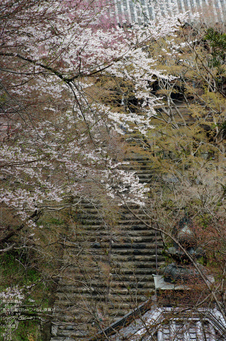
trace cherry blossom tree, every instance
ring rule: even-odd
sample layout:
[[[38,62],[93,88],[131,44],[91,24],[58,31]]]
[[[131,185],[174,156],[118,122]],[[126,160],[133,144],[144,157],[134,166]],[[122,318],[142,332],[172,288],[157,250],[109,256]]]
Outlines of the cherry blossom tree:
[[[101,192],[112,198],[118,197],[142,205],[145,199],[146,187],[140,184],[136,175],[122,170],[122,164],[109,150],[109,141],[114,138],[114,134],[137,130],[144,134],[151,128],[151,119],[155,113],[153,107],[157,99],[149,92],[149,83],[155,75],[170,78],[155,69],[155,62],[145,49],[145,45],[152,40],[171,34],[178,28],[179,23],[176,17],[165,19],[157,24],[153,23],[144,28],[136,25],[132,28],[120,28],[111,15],[114,3],[97,1],[36,1],[32,0],[15,2],[10,0],[2,0],[0,10],[1,22],[0,51],[1,85],[1,127],[8,126],[2,131],[1,146],[1,178],[2,186],[0,194],[0,201],[8,207],[13,208],[22,221],[19,230],[27,223],[33,226],[42,209],[60,209],[66,205],[76,204],[80,198],[97,197]],[[117,112],[110,107],[96,99],[92,90],[98,77],[109,77],[127,80],[134,84],[134,93],[140,104],[140,113],[124,112]],[[1,241],[7,240],[13,233],[2,236]]]

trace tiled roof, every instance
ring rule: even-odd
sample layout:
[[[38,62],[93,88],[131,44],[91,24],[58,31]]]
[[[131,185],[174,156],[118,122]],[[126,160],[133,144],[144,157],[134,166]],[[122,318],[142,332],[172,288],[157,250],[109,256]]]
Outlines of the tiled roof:
[[[217,329],[214,325],[213,320],[213,314],[210,319],[210,315],[204,313],[202,317],[197,314],[197,316],[191,316],[188,311],[188,316],[183,317],[179,317],[170,319],[167,323],[161,325],[159,329],[155,334],[158,341],[173,341],[171,340],[178,341],[199,341],[203,340],[208,341],[217,341],[224,340],[225,335],[222,335],[221,331]],[[145,341],[151,340],[151,336],[149,332],[143,339]]]
[[[115,328],[115,333],[108,336],[108,340],[115,341],[120,341],[125,340],[136,341],[140,340],[147,341],[206,341],[224,341],[226,338],[226,325],[221,314],[215,309],[197,309],[196,311],[186,310],[184,312],[173,308],[164,308],[152,308],[143,315],[136,319],[128,325],[120,329]],[[102,340],[99,335],[98,340]],[[107,329],[105,335],[107,335]]]
[[[117,21],[120,22],[125,21],[131,23],[142,23],[150,21],[155,20],[160,10],[162,15],[163,16],[171,15],[174,13],[181,13],[188,12],[190,18],[192,21],[192,15],[195,13],[200,12],[204,21],[209,22],[226,22],[226,0],[159,0],[108,0],[113,3],[112,10],[112,15],[116,16]]]

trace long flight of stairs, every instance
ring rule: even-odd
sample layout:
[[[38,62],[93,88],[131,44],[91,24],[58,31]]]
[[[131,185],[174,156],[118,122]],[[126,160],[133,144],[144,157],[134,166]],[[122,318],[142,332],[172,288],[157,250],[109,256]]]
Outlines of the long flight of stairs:
[[[68,233],[65,239],[64,246],[63,265],[57,291],[52,326],[51,341],[87,340],[99,331],[137,307],[151,296],[154,289],[153,276],[156,272],[156,261],[159,265],[163,261],[161,236],[150,228],[148,219],[142,210],[135,206],[131,207],[138,217],[134,216],[128,209],[122,207],[113,214],[114,218],[111,222],[104,218],[100,205],[87,202],[82,202],[74,217],[76,224]],[[136,157],[136,169],[141,181],[151,181],[150,165],[147,159]]]

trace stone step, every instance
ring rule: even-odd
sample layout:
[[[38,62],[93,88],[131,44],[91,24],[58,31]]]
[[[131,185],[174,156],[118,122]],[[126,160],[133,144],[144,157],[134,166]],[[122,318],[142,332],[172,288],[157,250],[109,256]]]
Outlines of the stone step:
[[[113,248],[111,247],[117,248],[117,245],[123,245],[118,247],[120,248],[124,245],[134,248],[137,243],[139,249],[139,245],[147,245],[147,248],[151,247],[157,243],[162,246],[162,241],[161,237],[156,237],[155,235],[151,235],[145,231],[142,234],[138,229],[138,233],[134,232],[130,234],[115,235],[109,238],[106,234],[96,234],[93,232],[88,235],[86,234],[79,236],[76,241],[65,242],[63,247],[67,247],[68,252],[76,251],[84,247],[85,243],[89,247],[98,249],[99,248],[104,247]]]
[[[69,254],[64,255],[63,258],[66,267],[72,265],[76,266],[76,262],[80,260],[97,261],[115,262],[117,260],[126,262],[132,260],[130,259],[136,260],[140,260],[140,256],[143,256],[147,258],[147,261],[155,258],[156,252],[154,246],[150,248],[138,248],[130,247],[126,248],[122,247],[118,247],[110,249],[106,247],[106,249],[102,247],[97,249],[90,248],[89,253],[85,250],[84,253],[75,252],[75,250]],[[161,250],[158,249],[157,252],[158,262],[164,259],[161,254]]]
[[[93,238],[101,236],[107,240],[122,240],[122,237],[126,238],[139,237],[152,237],[152,242],[155,234],[160,241],[161,238],[158,233],[156,234],[154,230],[150,230],[149,226],[142,223],[137,224],[135,221],[130,220],[128,224],[125,219],[120,225],[115,226],[115,229],[108,231],[100,226],[90,225],[85,225],[76,231],[74,235],[70,235],[66,241],[65,239],[65,245],[70,246],[70,243],[73,247],[73,243],[79,242],[83,237],[89,236]]]
[[[145,281],[148,286],[153,284],[153,275],[156,271],[155,267],[147,269],[143,269],[146,271],[137,273],[136,270],[126,269],[124,271],[121,269],[117,270],[113,273],[110,274],[104,278],[102,278],[102,282],[100,282],[100,278],[84,278],[80,281],[74,276],[70,278],[69,277],[62,281],[57,290],[56,294],[61,293],[85,292],[93,292],[98,290],[100,292],[104,292],[108,286],[112,287],[116,284],[117,286],[120,281],[124,286],[126,282],[127,283],[141,283]]]
[[[65,264],[66,268],[61,270],[60,276],[65,276],[67,272],[68,275],[72,273],[76,274],[75,270],[77,269],[77,273],[81,275],[82,274],[90,274],[97,270],[102,272],[102,267],[104,271],[108,272],[108,268],[111,269],[120,268],[121,270],[125,268],[135,269],[152,268],[156,263],[156,258],[153,253],[153,256],[145,254],[138,254],[140,255],[133,254],[128,257],[118,255],[114,254],[116,255],[111,255],[108,259],[104,257],[98,256],[95,255],[95,259],[93,258],[89,259],[85,257],[79,259],[79,264],[75,261],[74,263],[72,258],[66,257]],[[157,258],[158,265],[164,260],[163,256]],[[82,272],[82,268],[84,269]]]
[[[140,226],[130,226],[130,230],[120,229],[118,235],[116,231],[110,235],[104,230],[90,230],[90,233],[88,233],[88,229],[83,231],[82,233],[78,233],[75,238],[71,237],[70,236],[70,240],[64,242],[64,246],[71,247],[72,248],[83,243],[88,240],[91,242],[95,242],[97,240],[101,240],[104,242],[110,242],[114,243],[118,241],[118,242],[122,242],[122,241],[130,243],[137,242],[148,242],[155,243],[156,240],[161,241],[163,240],[159,235],[155,236],[155,233],[151,231],[151,232],[147,229],[140,229]]]
[[[109,276],[104,278],[102,277],[99,278],[99,283],[102,282],[102,284],[99,288],[96,284],[95,280],[92,280],[92,278],[83,278],[83,283],[79,282],[76,277],[66,278],[63,280],[58,289],[58,292],[64,293],[73,292],[93,292],[95,291],[102,292],[106,291],[106,288],[110,286],[114,286],[114,282],[122,281],[123,285],[128,282],[129,283],[133,282],[140,283],[146,281],[150,287],[153,283],[153,278],[152,274],[156,272],[156,270],[154,267],[149,269],[150,273],[144,272],[146,273],[136,273],[136,271],[132,271],[128,273],[128,269],[118,271],[116,270],[114,274],[110,274]],[[67,288],[74,285],[74,289]]]
[[[143,277],[143,281],[131,281],[123,282],[123,280],[113,281],[111,283],[111,287],[109,292],[112,293],[118,291],[120,294],[120,290],[122,290],[121,294],[122,296],[124,291],[127,294],[132,291],[132,292],[137,294],[137,293],[145,290],[145,292],[151,288],[153,288],[153,284],[152,286],[150,282],[149,284]]]
[[[140,294],[145,294],[146,296],[148,292],[153,290],[155,286],[148,285],[145,281],[136,283],[137,282],[129,282],[124,285],[120,282],[114,282],[109,291],[106,287],[105,292],[99,291],[86,291],[67,293],[57,293],[56,297],[58,302],[57,301],[58,306],[69,306],[74,305],[76,308],[76,303],[81,300],[88,299],[94,302],[95,300],[99,302],[100,298],[105,295],[106,300],[109,295],[111,295],[115,303],[115,298],[112,296],[119,294],[121,299],[131,301],[131,293],[135,297]]]
[[[117,238],[113,238],[107,241],[105,236],[98,236],[92,235],[87,241],[84,236],[82,240],[81,240],[72,244],[71,244],[70,248],[67,244],[67,253],[75,254],[83,249],[84,251],[84,245],[88,246],[91,250],[95,249],[95,253],[102,249],[108,249],[113,251],[113,253],[115,249],[121,249],[130,250],[139,249],[141,250],[146,249],[150,251],[156,249],[156,241],[160,245],[160,240],[162,242],[160,238],[154,239],[149,236],[145,237],[145,236],[141,237],[127,236],[128,237],[122,236]],[[84,242],[81,244],[82,241]],[[158,249],[161,247],[159,246]]]
[[[153,284],[153,277],[154,269],[150,269],[150,272],[140,273],[141,274],[131,271],[130,273],[126,272],[122,272],[118,273],[110,274],[108,278],[100,283],[100,279],[89,279],[85,284],[85,281],[78,281],[74,280],[74,282],[62,282],[57,291],[55,295],[62,294],[71,294],[81,292],[88,292],[92,293],[95,291],[102,292],[106,291],[108,287],[118,286],[120,282],[124,286],[130,284],[134,286],[134,282],[139,286],[143,286],[143,281],[149,286]]]

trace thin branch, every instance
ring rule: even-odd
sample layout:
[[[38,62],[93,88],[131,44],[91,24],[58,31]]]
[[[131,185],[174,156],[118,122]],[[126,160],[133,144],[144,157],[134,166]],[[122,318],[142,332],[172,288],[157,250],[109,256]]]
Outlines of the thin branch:
[[[4,253],[2,252],[7,252],[11,250],[16,244],[14,242],[13,244],[7,247],[8,248],[0,249],[0,253],[1,252]]]
[[[26,222],[30,220],[33,220],[35,222],[39,219],[42,214],[42,211],[37,211],[33,212],[27,220],[14,230],[12,230],[4,237],[0,239],[0,244],[5,242],[9,240],[10,238],[14,236],[26,226]]]

